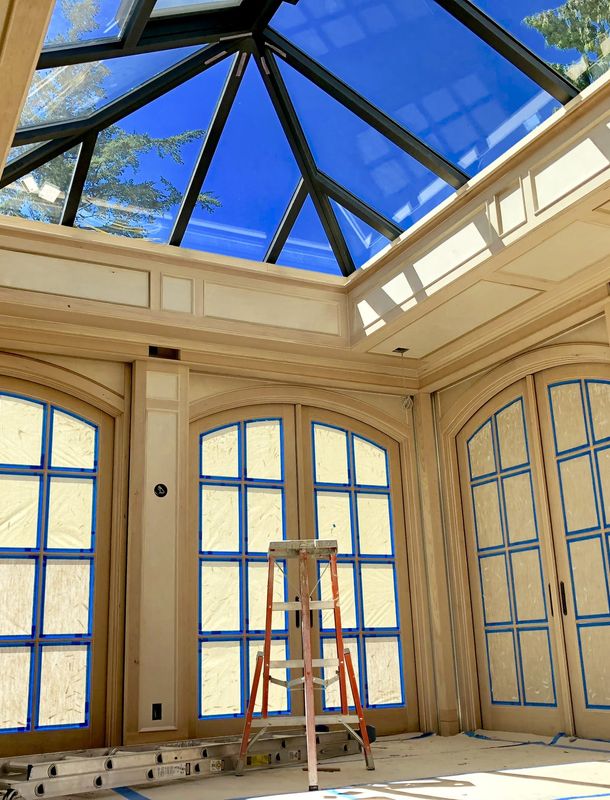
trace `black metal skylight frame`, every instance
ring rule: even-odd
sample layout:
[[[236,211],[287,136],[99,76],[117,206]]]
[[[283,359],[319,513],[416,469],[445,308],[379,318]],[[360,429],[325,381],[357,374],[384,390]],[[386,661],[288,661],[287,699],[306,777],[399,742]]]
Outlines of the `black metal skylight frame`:
[[[151,17],[156,0],[137,0],[120,39],[44,49],[37,64],[38,70],[200,44],[202,49],[89,115],[70,120],[18,129],[12,146],[46,142],[41,146],[22,155],[6,166],[0,179],[0,189],[80,144],[79,155],[60,221],[62,225],[73,226],[99,132],[228,57],[234,58],[170,235],[169,245],[180,246],[250,58],[254,59],[302,175],[266,252],[265,262],[276,263],[308,195],[312,200],[341,271],[346,276],[355,271],[355,265],[330,200],[335,201],[391,241],[403,233],[400,227],[318,169],[277,63],[278,57],[433,173],[457,190],[471,177],[268,26],[282,2],[295,3],[299,0],[244,0],[236,7]],[[578,95],[579,89],[468,0],[433,0],[563,105]]]

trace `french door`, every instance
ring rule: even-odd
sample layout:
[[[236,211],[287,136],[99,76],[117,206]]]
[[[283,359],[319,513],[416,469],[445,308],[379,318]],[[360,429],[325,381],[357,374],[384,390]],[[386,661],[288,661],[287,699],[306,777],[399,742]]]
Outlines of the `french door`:
[[[484,406],[457,437],[483,722],[485,728],[544,733],[566,730],[584,737],[607,737],[610,730],[610,609],[609,580],[610,530],[610,369],[599,367],[566,367],[549,370],[514,384]]]
[[[3,378],[0,384],[0,755],[13,755],[104,746],[105,740],[110,504],[112,457],[112,423],[104,414],[72,398],[19,381]]]
[[[346,417],[317,409],[290,405],[267,405],[227,412],[193,423],[192,462],[199,478],[194,482],[193,507],[198,542],[191,561],[197,566],[198,610],[191,617],[191,629],[198,634],[192,655],[195,664],[191,707],[196,709],[193,735],[241,732],[257,650],[263,649],[268,544],[272,540],[306,538],[332,538],[338,541],[340,593],[345,640],[352,654],[368,719],[383,734],[417,729],[418,720],[398,445],[390,437]],[[297,615],[276,612],[273,627],[272,657],[297,659],[302,655]],[[332,657],[334,644],[332,622],[327,611],[312,613],[314,657]],[[282,686],[270,685],[270,709],[274,714],[303,713],[301,691],[287,693]],[[283,574],[276,570],[276,599],[294,599],[298,594],[297,560],[286,561]],[[309,581],[313,596],[326,600],[330,587],[328,572],[313,565]],[[317,694],[318,712],[337,708],[337,684]],[[291,669],[283,678],[298,677],[302,672]]]

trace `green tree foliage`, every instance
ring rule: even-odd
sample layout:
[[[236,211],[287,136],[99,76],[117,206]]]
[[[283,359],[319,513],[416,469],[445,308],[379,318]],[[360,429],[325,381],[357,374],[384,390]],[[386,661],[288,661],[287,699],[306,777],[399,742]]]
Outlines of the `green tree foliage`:
[[[577,75],[574,65],[552,64],[558,71],[574,81],[582,88],[590,84],[597,76],[591,68],[597,62],[605,56],[604,45],[610,36],[610,0],[567,0],[562,5],[524,18],[525,24],[541,33],[548,45],[562,50],[578,50],[582,59],[582,71]]]
[[[99,133],[79,211],[78,224],[135,238],[146,236],[159,217],[172,211],[181,201],[181,192],[164,176],[142,179],[142,174],[151,170],[141,169],[143,161],[155,156],[181,164],[186,146],[202,139],[204,130],[192,130],[173,136],[158,138],[128,130],[125,121],[111,126]],[[103,105],[106,97],[104,83],[111,70],[103,62],[91,62],[35,72],[19,126],[31,126],[84,116]],[[32,174],[0,190],[0,212],[41,221],[58,222],[78,154],[78,147],[33,170]],[[100,0],[58,0],[66,24],[51,42],[56,47],[79,41],[97,30],[96,18],[100,10]],[[201,193],[198,199],[199,206],[209,212],[221,204],[212,193]],[[25,145],[9,155],[12,160],[33,147]]]

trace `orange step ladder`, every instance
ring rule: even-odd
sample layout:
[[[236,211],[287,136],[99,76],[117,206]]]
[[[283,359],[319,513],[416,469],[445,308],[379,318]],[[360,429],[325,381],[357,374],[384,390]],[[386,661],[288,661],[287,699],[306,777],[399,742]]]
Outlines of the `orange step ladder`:
[[[318,790],[318,774],[316,740],[316,725],[342,725],[361,746],[367,769],[374,770],[374,762],[350,652],[343,646],[337,566],[337,542],[333,540],[289,540],[270,543],[268,554],[268,575],[264,650],[258,652],[237,766],[236,775],[243,775],[249,748],[270,728],[304,726],[306,733],[309,791]],[[272,613],[279,610],[300,612],[303,659],[270,660],[271,644]],[[332,609],[334,613],[337,658],[312,659],[310,610]],[[277,560],[284,559],[299,558],[299,599],[293,602],[273,602],[274,577]],[[290,691],[303,687],[305,716],[268,716],[269,683],[283,686]],[[310,598],[308,565],[310,556],[314,561],[329,561],[332,600],[314,600]],[[338,680],[341,708],[340,713],[315,714],[314,689],[327,687]],[[303,671],[303,676],[289,680],[281,680],[270,675],[273,669],[298,669]],[[314,675],[314,668],[337,667],[336,675],[326,679]],[[260,718],[253,715],[262,675],[262,706]],[[349,714],[348,708],[346,677],[349,681],[356,714]],[[256,734],[250,739],[252,728],[258,729]]]

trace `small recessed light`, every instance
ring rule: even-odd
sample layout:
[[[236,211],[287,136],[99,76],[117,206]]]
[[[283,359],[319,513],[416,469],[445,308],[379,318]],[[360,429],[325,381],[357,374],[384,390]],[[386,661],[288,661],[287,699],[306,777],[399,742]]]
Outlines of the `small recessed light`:
[[[401,354],[408,352],[409,348],[403,347],[398,347],[393,350],[394,353]]]

